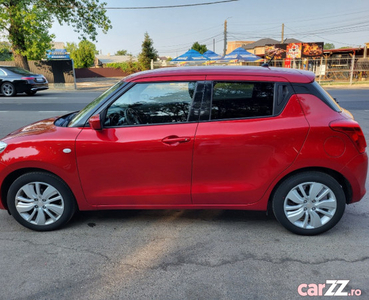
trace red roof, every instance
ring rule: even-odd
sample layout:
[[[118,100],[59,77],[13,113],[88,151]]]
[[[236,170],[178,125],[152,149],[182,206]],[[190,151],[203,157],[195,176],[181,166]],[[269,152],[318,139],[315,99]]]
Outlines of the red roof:
[[[338,49],[324,49],[323,53],[329,53],[346,52],[352,53],[354,52],[361,51],[364,49],[362,48],[342,48]]]

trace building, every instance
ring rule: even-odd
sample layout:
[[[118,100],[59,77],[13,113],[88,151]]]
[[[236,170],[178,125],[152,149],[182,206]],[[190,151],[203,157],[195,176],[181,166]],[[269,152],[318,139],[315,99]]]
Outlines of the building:
[[[228,54],[230,53],[237,48],[242,47],[251,43],[254,43],[254,41],[230,41],[228,42],[227,43],[227,49],[226,54]]]
[[[132,61],[137,61],[137,58],[130,55],[98,55],[94,56],[103,64],[112,63],[118,63]]]
[[[264,38],[255,42],[244,45],[242,45],[243,48],[252,53],[259,56],[264,57],[265,55],[265,46],[267,45],[271,45],[280,44],[280,41],[274,39],[268,38]],[[292,39],[285,39],[283,44],[296,43],[302,43],[302,41],[296,39],[290,38]]]

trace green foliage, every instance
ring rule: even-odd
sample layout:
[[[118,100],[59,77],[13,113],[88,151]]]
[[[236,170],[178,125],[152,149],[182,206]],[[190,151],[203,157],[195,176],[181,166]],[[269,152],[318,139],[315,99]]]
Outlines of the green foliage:
[[[206,46],[207,45],[201,45],[197,42],[196,42],[192,45],[191,49],[195,50],[202,54],[204,53],[208,50]]]
[[[111,27],[111,23],[107,16],[104,7],[106,3],[99,3],[99,0],[0,0],[0,31],[6,32],[11,43],[16,63],[18,58],[24,63],[29,59],[39,59],[43,57],[47,49],[51,49],[51,42],[55,35],[48,33],[52,26],[53,20],[57,20],[61,24],[71,25],[75,31],[81,34],[82,38],[88,37],[96,41],[97,31],[100,27],[105,34]]]
[[[335,45],[332,43],[325,43],[324,45],[324,49],[327,50],[331,49],[335,49]]]
[[[142,44],[142,50],[138,57],[138,59],[140,66],[142,70],[146,70],[150,69],[151,61],[152,60],[157,60],[158,56],[157,50],[153,47],[153,42],[151,38],[149,36],[147,32],[146,32],[144,36],[144,40]]]
[[[119,50],[114,54],[120,56],[125,56],[129,55],[127,56],[132,56],[132,55],[130,52],[129,54],[127,50]]]
[[[8,44],[3,42],[0,42],[0,61],[12,61],[13,59],[13,57],[11,53],[10,52],[10,48]]]
[[[0,30],[7,32],[9,40],[12,45],[12,49],[14,54],[28,57],[28,59],[41,59],[45,54],[46,49],[50,48],[52,39],[54,36],[48,34],[48,30],[52,25],[52,17],[37,3],[31,3],[35,1],[18,0],[20,1],[2,1],[0,13]]]
[[[90,67],[94,64],[95,56],[98,52],[97,52],[95,44],[91,42],[86,40],[82,40],[78,45],[78,46],[74,43],[67,43],[66,49],[70,54],[71,59],[73,59],[75,68],[86,68]]]
[[[122,71],[128,74],[136,73],[137,72],[142,71],[138,62],[133,62],[131,59],[130,61],[118,63],[110,63],[106,64],[107,67],[111,67],[117,69],[122,69]]]

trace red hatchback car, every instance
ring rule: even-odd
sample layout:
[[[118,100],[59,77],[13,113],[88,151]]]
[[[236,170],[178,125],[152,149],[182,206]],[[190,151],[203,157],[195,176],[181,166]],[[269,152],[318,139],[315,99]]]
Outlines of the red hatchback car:
[[[297,70],[263,67],[181,67],[142,72],[127,77],[112,87],[79,112],[34,123],[8,135],[0,143],[0,207],[9,211],[19,223],[33,230],[52,230],[66,224],[77,210],[126,209],[211,209],[272,210],[280,223],[289,230],[297,234],[314,235],[327,231],[339,221],[347,204],[359,201],[364,196],[367,171],[366,141],[359,124],[344,110],[315,82],[313,73]]]

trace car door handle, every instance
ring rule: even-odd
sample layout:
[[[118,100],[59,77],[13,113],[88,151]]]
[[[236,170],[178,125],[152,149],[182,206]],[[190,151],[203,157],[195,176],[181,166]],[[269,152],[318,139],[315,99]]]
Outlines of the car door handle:
[[[164,138],[163,137],[162,141],[164,144],[171,145],[177,145],[181,143],[185,143],[190,141],[192,139],[189,137],[183,137],[173,136],[169,136]]]

